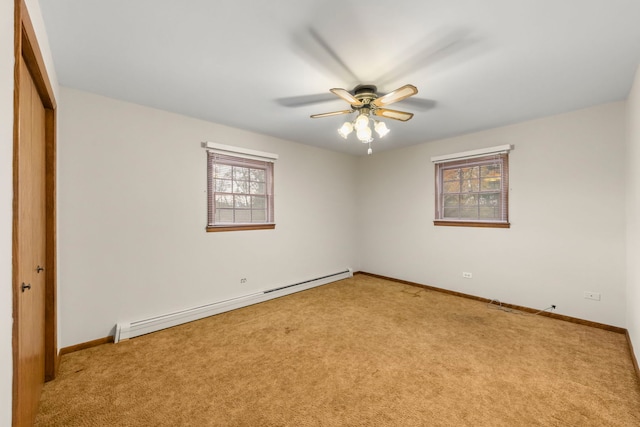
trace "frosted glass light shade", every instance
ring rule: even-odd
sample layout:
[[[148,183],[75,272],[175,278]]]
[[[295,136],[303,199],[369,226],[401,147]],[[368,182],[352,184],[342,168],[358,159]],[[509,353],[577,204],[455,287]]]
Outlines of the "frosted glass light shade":
[[[353,126],[350,122],[346,122],[338,129],[338,133],[345,139],[347,139],[348,135],[353,131]]]
[[[389,133],[390,130],[387,128],[385,123],[383,122],[377,121],[374,127],[376,132],[380,138],[384,137],[385,135]]]
[[[372,140],[371,136],[372,132],[370,128],[368,127],[363,127],[365,128],[357,129],[356,133],[357,137],[361,142],[366,143],[370,142]]]
[[[362,114],[360,114],[356,119],[354,123],[354,128],[358,131],[365,128],[368,128],[369,124],[369,119],[366,115]]]

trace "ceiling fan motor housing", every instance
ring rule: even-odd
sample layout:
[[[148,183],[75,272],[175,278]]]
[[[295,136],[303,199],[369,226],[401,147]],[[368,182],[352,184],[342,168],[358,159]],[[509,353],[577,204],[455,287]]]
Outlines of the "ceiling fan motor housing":
[[[354,90],[354,97],[364,104],[360,106],[352,106],[357,109],[368,108],[372,108],[370,103],[377,98],[376,92],[377,88],[373,85],[362,85],[358,85]]]

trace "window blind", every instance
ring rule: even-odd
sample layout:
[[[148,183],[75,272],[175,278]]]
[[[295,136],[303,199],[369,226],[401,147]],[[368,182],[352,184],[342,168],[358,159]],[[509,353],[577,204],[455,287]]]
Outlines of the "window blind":
[[[208,152],[251,160],[255,160],[267,162],[274,162],[278,159],[278,155],[271,153],[255,150],[227,145],[213,142],[203,142],[202,144],[203,148],[206,148]]]
[[[507,145],[503,145],[461,152],[438,156],[431,157],[431,161],[436,164],[455,160],[470,159],[475,158],[482,157],[493,154],[500,154],[507,153],[511,150],[512,146],[508,144]]]
[[[220,154],[214,150],[207,150],[208,162],[208,180],[207,184],[208,202],[208,227],[233,224],[274,224],[273,165],[273,158],[266,160],[252,158],[257,156],[242,157],[235,155]]]
[[[476,222],[497,223],[508,223],[508,184],[509,170],[507,153],[497,153],[488,155],[480,155],[472,154],[466,157],[456,157],[452,160],[437,159],[435,167],[436,195],[436,221]]]

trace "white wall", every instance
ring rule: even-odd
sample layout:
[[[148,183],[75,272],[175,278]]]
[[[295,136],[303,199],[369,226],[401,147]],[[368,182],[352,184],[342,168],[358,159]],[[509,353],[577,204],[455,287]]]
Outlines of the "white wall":
[[[360,242],[361,270],[511,303],[540,309],[556,304],[558,313],[617,326],[625,326],[624,310],[625,302],[625,186],[624,177],[625,103],[620,102],[388,152],[359,159]],[[503,144],[514,144],[514,149],[510,155],[510,229],[454,227],[435,227],[432,222],[434,217],[434,170],[430,157]],[[602,300],[598,302],[582,298],[584,291],[601,292]],[[473,279],[462,279],[462,271],[473,273]]]
[[[356,159],[350,156],[256,134],[62,87],[59,102],[59,219],[60,343],[63,347],[107,336],[118,321],[133,321],[317,277],[349,268],[358,269],[355,247],[356,206],[353,197],[356,190]],[[201,141],[211,141],[275,153],[281,156],[274,166],[276,230],[206,233],[206,152],[200,145]],[[240,278],[247,278],[247,283],[240,285]]]
[[[0,285],[0,425],[7,426],[11,425],[12,401],[12,296],[12,212],[13,118],[13,105],[14,29],[14,0],[0,0]]]
[[[638,218],[640,214],[640,67],[638,67],[634,83],[627,102],[627,151],[626,155],[627,161],[627,236],[627,266],[626,325],[632,341],[637,360],[640,360],[640,261],[640,222]]]

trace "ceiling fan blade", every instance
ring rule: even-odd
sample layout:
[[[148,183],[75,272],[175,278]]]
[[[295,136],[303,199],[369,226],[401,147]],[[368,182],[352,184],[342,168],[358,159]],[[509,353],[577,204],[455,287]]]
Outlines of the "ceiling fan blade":
[[[364,104],[353,95],[351,93],[344,89],[338,88],[333,88],[329,90],[331,92],[349,103],[349,104],[357,106],[363,105]]]
[[[334,48],[332,48],[328,41],[321,36],[319,32],[312,27],[308,27],[297,31],[292,34],[292,39],[294,51],[303,59],[310,63],[314,68],[330,72],[333,76],[338,77],[340,81],[354,84],[360,80],[348,66]]]
[[[381,107],[392,103],[397,102],[414,95],[418,93],[417,89],[414,85],[407,84],[379,98],[378,98],[371,102],[376,106]]]
[[[374,79],[381,87],[389,83],[395,81],[402,76],[411,74],[425,67],[431,67],[445,61],[451,67],[455,62],[471,58],[481,53],[480,49],[486,48],[470,31],[463,29],[455,29],[453,30],[436,32],[428,35],[423,39],[410,46],[394,61],[395,66],[384,74]]]
[[[339,111],[324,113],[311,115],[310,117],[313,118],[319,118],[333,116],[337,115],[348,114],[353,112],[353,110],[341,110],[343,111]]]
[[[436,107],[437,105],[437,101],[429,99],[423,98],[411,98],[403,100],[403,106],[409,106],[413,109],[420,111],[427,111]]]
[[[413,117],[413,113],[411,113],[388,109],[380,108],[373,111],[375,115],[380,116],[387,118],[403,121],[407,121]]]
[[[324,93],[320,94],[303,95],[276,99],[275,102],[282,106],[287,107],[301,107],[316,104],[324,103],[337,100],[332,94],[328,93]]]
[[[335,62],[354,79],[357,81],[359,80],[353,71],[349,68],[345,62],[329,44],[326,40],[322,38],[320,34],[313,28],[309,28],[309,32],[314,40],[318,43]]]

